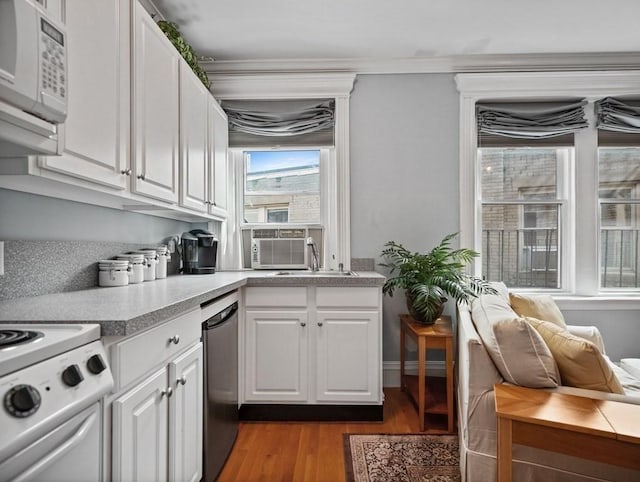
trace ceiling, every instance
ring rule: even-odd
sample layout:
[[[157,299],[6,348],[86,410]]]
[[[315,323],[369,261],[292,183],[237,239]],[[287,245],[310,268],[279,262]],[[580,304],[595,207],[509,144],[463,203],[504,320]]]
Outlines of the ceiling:
[[[339,60],[353,59],[371,61],[402,59],[416,59],[421,60],[474,55],[574,54],[614,52],[619,53],[640,53],[640,47],[640,0],[536,0],[287,0],[152,0],[164,17],[177,23],[183,35],[199,55],[213,57],[216,61]]]

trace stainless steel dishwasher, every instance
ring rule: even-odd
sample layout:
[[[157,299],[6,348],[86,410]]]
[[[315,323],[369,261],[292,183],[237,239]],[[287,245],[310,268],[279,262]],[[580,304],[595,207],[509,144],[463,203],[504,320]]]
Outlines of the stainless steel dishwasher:
[[[204,381],[203,474],[203,482],[214,481],[219,475],[234,444],[238,430],[238,313],[237,293],[234,293],[202,305],[204,321],[202,325],[204,346]]]

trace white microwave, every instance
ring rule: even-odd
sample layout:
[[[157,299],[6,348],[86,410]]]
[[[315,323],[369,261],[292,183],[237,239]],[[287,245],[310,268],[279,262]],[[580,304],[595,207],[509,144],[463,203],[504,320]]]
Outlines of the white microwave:
[[[67,38],[64,26],[50,15],[41,5],[31,0],[0,0],[0,101],[55,124],[64,122],[67,114],[68,82],[67,55]]]

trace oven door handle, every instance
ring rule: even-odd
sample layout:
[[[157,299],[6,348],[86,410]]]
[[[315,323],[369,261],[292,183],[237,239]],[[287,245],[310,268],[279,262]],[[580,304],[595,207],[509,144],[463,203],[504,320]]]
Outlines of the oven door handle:
[[[85,438],[95,423],[98,415],[95,412],[90,415],[72,435],[55,449],[43,457],[35,464],[28,469],[17,476],[13,482],[18,482],[30,480],[43,471],[53,462],[80,444]]]

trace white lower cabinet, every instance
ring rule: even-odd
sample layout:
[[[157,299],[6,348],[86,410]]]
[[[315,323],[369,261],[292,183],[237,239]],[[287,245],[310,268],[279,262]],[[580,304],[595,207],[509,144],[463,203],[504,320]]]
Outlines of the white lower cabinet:
[[[167,369],[163,368],[113,403],[113,438],[114,442],[113,463],[113,479],[120,481],[148,480],[163,481],[167,480],[168,439],[168,399],[166,395],[167,381]]]
[[[380,355],[378,350],[379,334],[379,312],[371,311],[318,311],[316,317],[316,351],[316,397],[318,401],[370,402],[379,400]]]
[[[308,372],[307,368],[308,352],[308,330],[307,313],[300,311],[257,311],[251,310],[246,313],[246,382],[247,398],[256,401],[292,401],[299,402],[306,401],[308,397]]]
[[[202,475],[202,447],[203,359],[202,344],[199,343],[113,402],[113,479],[120,481],[199,481]]]
[[[202,342],[198,344],[169,364],[169,385],[175,386],[174,392],[169,404],[169,480],[198,482],[202,476],[203,404],[203,359]]]
[[[203,362],[203,346],[200,340],[201,329],[200,309],[186,313],[146,331],[116,342],[109,348],[117,391],[111,403],[112,417],[111,479],[115,481],[199,481],[202,476],[203,402],[204,367]]]
[[[366,404],[382,402],[381,301],[381,287],[310,287],[249,287],[245,289],[245,303],[244,376],[245,384],[244,403],[322,403]]]

